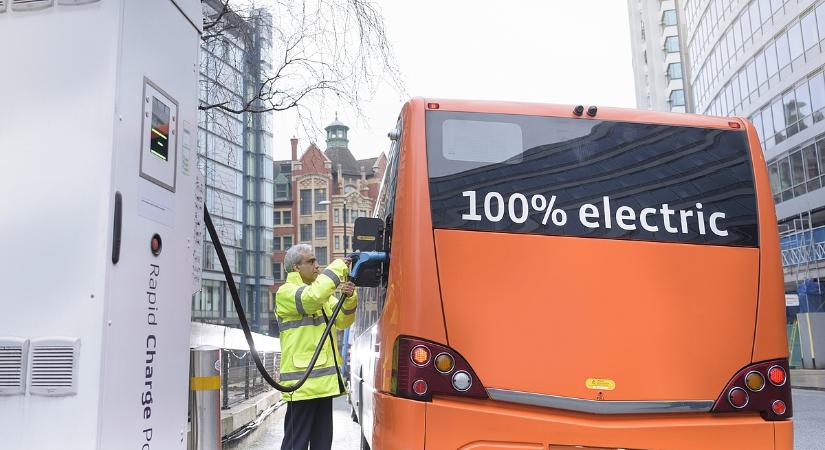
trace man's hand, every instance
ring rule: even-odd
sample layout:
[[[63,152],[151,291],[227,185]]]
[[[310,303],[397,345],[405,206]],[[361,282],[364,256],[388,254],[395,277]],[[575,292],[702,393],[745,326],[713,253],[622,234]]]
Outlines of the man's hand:
[[[340,285],[342,293],[346,296],[348,297],[348,296],[352,295],[355,290],[356,286],[353,282],[348,281],[346,282],[345,282]]]

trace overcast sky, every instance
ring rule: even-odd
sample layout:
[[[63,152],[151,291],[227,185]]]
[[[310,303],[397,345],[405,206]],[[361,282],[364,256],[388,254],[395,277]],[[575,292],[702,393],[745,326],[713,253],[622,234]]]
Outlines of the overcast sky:
[[[412,2],[388,0],[379,2],[385,23],[410,96],[471,99],[527,101],[532,102],[629,107],[635,107],[627,1],[622,0],[419,0]],[[360,121],[342,112],[338,118],[349,126],[350,149],[357,159],[373,157],[388,149],[387,132],[393,127],[405,99],[386,86],[379,91],[372,103],[363,106],[367,117]],[[289,139],[297,130],[288,114],[275,114],[274,159],[289,159]],[[301,152],[308,144],[308,137],[299,135]],[[326,148],[323,135],[315,139],[322,151]],[[334,108],[321,126],[333,121]]]

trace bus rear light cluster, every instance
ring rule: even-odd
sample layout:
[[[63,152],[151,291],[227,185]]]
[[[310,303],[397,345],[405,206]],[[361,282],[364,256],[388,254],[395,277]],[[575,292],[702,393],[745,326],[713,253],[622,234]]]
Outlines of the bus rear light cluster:
[[[731,380],[715,403],[712,412],[725,412],[740,411],[759,412],[765,420],[780,420],[792,417],[791,402],[791,391],[787,381],[788,365],[787,360],[774,360],[751,365],[739,371]]]
[[[415,338],[407,337],[399,337],[396,341],[394,348],[394,359],[392,392],[398,396],[420,400],[430,400],[434,394],[439,395],[454,395],[478,398],[487,398],[486,391],[470,366],[457,352],[446,346]]]

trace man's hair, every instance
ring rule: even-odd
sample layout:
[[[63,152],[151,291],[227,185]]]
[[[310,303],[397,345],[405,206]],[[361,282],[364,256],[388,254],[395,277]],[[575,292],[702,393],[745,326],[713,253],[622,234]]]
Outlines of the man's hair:
[[[294,272],[294,266],[299,265],[302,261],[302,256],[307,253],[311,255],[313,254],[313,247],[308,244],[301,243],[292,246],[288,249],[284,258],[284,270],[288,272]]]

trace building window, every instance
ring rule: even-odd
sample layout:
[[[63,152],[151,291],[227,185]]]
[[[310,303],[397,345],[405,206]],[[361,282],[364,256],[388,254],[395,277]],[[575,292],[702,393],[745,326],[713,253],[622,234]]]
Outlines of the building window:
[[[334,210],[334,223],[340,223],[340,209],[336,208]]]
[[[325,205],[320,205],[321,202],[326,201],[326,189],[317,189],[313,192],[315,193],[315,197],[316,211],[322,211],[325,209]]]
[[[327,251],[327,247],[316,247],[315,250],[315,254],[317,261],[318,265],[323,266],[328,264]]]
[[[217,259],[216,256],[216,252],[213,245],[210,243],[206,243],[205,248],[204,269],[215,269],[216,265],[215,263]]]
[[[311,241],[312,239],[312,225],[310,224],[301,224],[300,227],[300,240],[303,242]]]
[[[670,102],[672,107],[677,107],[686,105],[685,104],[684,91],[680,89],[679,90],[675,90],[671,92],[670,97]]]
[[[275,237],[273,240],[273,246],[272,250],[275,251],[279,251],[283,250],[281,244],[281,238],[279,237]]]
[[[335,250],[339,250],[340,248],[340,236],[335,236],[334,239],[334,246]]]
[[[327,238],[327,220],[316,220],[315,223],[315,238],[318,239]]]
[[[282,237],[283,241],[283,246],[281,247],[285,250],[288,250],[293,244],[293,237],[291,236],[284,236]]]
[[[665,41],[665,52],[669,53],[679,52],[679,44],[677,36],[668,36]]]
[[[288,184],[282,183],[280,183],[275,185],[275,198],[278,199],[288,199]]]
[[[675,80],[683,78],[682,72],[682,68],[681,63],[677,62],[678,63],[672,63],[668,65],[667,73],[670,80]]]
[[[281,263],[272,263],[272,270],[273,276],[275,280],[281,280],[284,278],[283,275],[281,268]]]
[[[677,23],[677,19],[676,10],[667,10],[663,12],[662,18],[662,22],[664,26],[675,26]]]
[[[278,225],[289,225],[291,222],[291,211],[275,210],[273,216],[273,225],[277,226]]]
[[[312,190],[306,189],[302,189],[300,192],[300,215],[310,215],[312,212]]]

